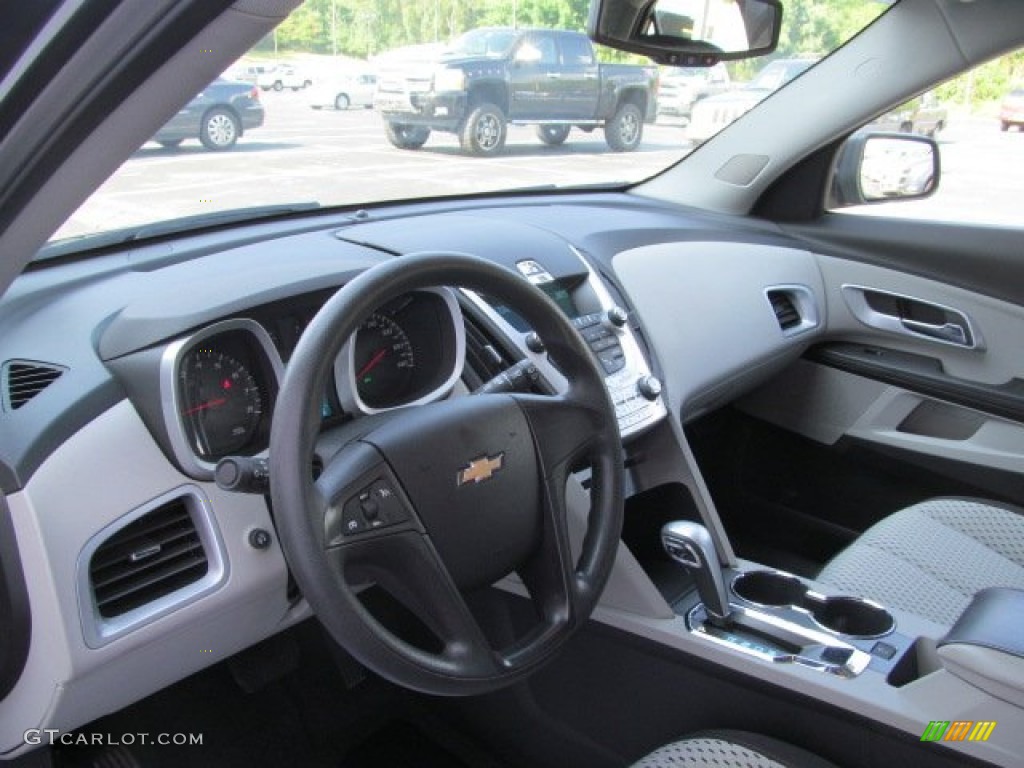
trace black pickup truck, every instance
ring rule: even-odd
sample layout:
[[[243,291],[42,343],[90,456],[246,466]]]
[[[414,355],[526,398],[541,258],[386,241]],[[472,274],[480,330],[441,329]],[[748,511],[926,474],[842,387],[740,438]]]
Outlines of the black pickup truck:
[[[432,64],[411,60],[381,67],[374,107],[383,116],[388,140],[399,149],[419,149],[433,130],[457,133],[464,151],[479,156],[494,156],[503,150],[509,123],[536,125],[539,138],[550,146],[564,143],[573,125],[588,133],[602,125],[607,143],[615,151],[635,150],[641,142],[644,123],[655,120],[657,71],[652,67],[598,63],[590,40],[582,33],[545,29],[486,28],[470,31],[455,40]]]

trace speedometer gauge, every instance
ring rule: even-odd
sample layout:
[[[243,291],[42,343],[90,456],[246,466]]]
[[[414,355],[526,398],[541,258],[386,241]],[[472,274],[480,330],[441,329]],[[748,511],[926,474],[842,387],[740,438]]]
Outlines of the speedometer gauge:
[[[355,379],[359,396],[365,404],[371,407],[382,407],[401,400],[406,393],[414,377],[416,362],[413,347],[407,334],[395,320],[383,313],[374,313],[360,327],[356,336],[354,355]]]
[[[258,428],[263,409],[261,392],[252,374],[243,364],[222,352],[200,347],[188,354],[180,366],[181,417],[187,428],[193,450],[202,458],[218,457],[237,452],[247,445]]]

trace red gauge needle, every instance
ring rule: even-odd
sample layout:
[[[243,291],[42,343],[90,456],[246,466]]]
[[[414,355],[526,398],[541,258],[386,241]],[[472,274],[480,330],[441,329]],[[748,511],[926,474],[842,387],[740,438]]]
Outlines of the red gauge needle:
[[[191,415],[198,412],[223,405],[227,402],[227,398],[216,398],[189,409],[185,412],[185,415]]]
[[[356,378],[360,379],[367,374],[381,362],[387,353],[387,349],[383,348],[376,352],[372,358],[368,362],[359,372]]]

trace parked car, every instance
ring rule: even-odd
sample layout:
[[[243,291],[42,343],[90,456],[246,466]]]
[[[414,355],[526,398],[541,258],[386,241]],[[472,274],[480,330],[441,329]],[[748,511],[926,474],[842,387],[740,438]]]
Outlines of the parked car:
[[[1015,88],[1006,95],[1001,105],[1000,112],[1001,131],[1008,131],[1010,127],[1015,126],[1020,130],[1024,131],[1024,88]]]
[[[599,63],[590,40],[579,32],[544,29],[482,28],[457,38],[432,69],[401,64],[381,70],[374,105],[384,119],[386,135],[394,146],[404,149],[419,149],[434,130],[457,133],[463,152],[483,156],[499,155],[505,145],[508,123],[535,125],[539,139],[550,146],[564,143],[574,125],[588,132],[603,126],[608,145],[615,151],[634,151],[641,143],[644,123],[654,121],[656,70],[643,66]]]
[[[660,71],[657,101],[657,115],[689,118],[694,104],[701,99],[727,91],[732,86],[728,70],[722,61],[712,67],[665,67]]]
[[[871,124],[872,129],[884,131],[896,131],[904,133],[917,133],[933,137],[948,124],[948,111],[938,100],[934,93],[929,92],[920,97],[915,98],[886,113]]]
[[[257,84],[259,77],[267,71],[271,67],[261,64],[249,64],[245,65],[236,65],[225,72],[224,77],[225,79]]]
[[[295,67],[288,65],[279,65],[258,75],[257,83],[261,89],[279,91],[289,88],[295,92],[311,85],[312,81],[309,77],[299,72]]]
[[[687,138],[696,143],[705,141],[744,114],[773,92],[799,75],[816,62],[810,58],[778,59],[767,64],[752,80],[741,87],[700,100],[694,105],[687,131]]]
[[[196,138],[208,149],[218,151],[232,148],[245,132],[263,125],[264,113],[257,88],[247,83],[217,78],[187,104],[158,131],[152,139],[166,148],[178,147],[185,139]]]
[[[373,104],[377,78],[374,73],[344,73],[321,78],[309,91],[309,102],[312,109],[331,108],[344,110],[354,107],[371,108]]]

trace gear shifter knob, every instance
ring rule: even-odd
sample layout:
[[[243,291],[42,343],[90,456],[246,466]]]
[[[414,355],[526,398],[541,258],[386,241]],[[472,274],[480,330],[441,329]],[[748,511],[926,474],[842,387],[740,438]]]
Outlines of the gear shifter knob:
[[[662,543],[669,556],[689,570],[694,579],[698,594],[711,622],[718,625],[728,624],[731,612],[723,577],[723,571],[711,536],[703,525],[687,521],[675,521],[664,525],[661,534]]]

